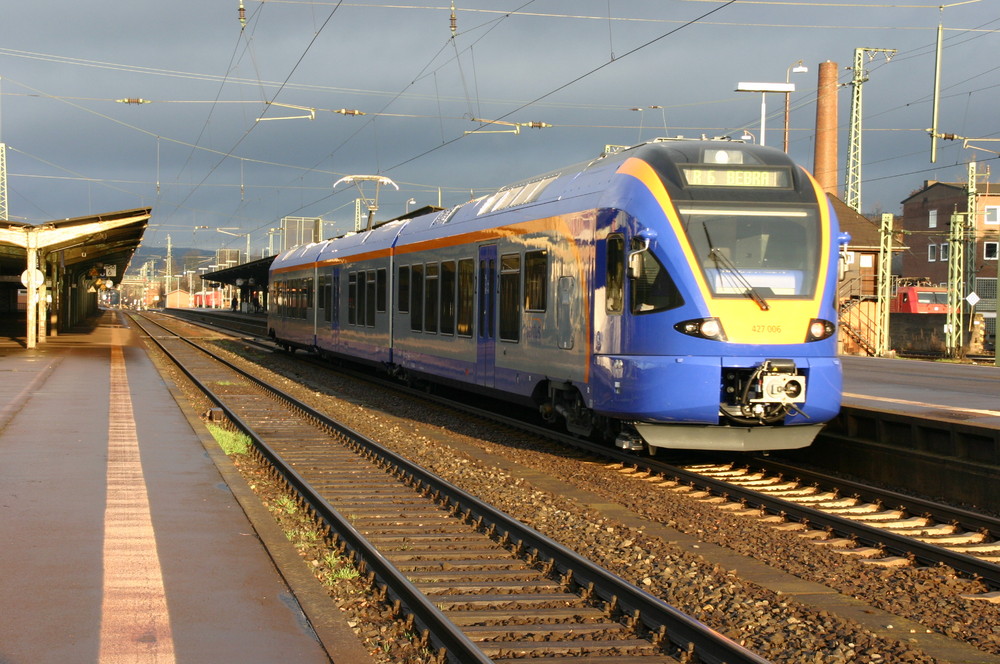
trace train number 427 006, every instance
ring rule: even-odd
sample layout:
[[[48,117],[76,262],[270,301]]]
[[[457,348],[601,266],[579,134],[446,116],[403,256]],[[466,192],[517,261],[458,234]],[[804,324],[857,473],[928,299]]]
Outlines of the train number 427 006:
[[[782,325],[753,325],[752,328],[752,332],[757,333],[761,333],[780,334],[782,331]]]

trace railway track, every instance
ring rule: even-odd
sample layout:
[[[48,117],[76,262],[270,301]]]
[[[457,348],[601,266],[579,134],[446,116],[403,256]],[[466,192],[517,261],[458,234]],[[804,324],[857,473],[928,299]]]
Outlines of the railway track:
[[[967,575],[980,578],[994,589],[1000,589],[1000,519],[947,505],[829,476],[779,462],[758,459],[749,465],[738,467],[732,464],[704,465],[685,469],[707,479],[720,480],[722,484],[705,484],[714,493],[762,507],[770,514],[778,514],[801,525],[831,534],[816,540],[840,548],[844,553],[860,556],[880,564],[898,564],[904,560],[913,560],[921,564],[945,564]],[[753,494],[744,494],[731,487],[749,490]]]
[[[894,565],[899,564],[946,565],[967,576],[982,579],[991,589],[1000,590],[1000,519],[948,505],[905,495],[759,457],[742,466],[731,463],[674,466],[656,459],[597,445],[545,428],[417,390],[410,392],[478,416],[537,434],[610,461],[671,481],[687,493],[702,492],[706,500],[724,499],[745,509],[748,516],[765,519],[783,528],[796,527],[815,542],[866,559],[875,564]],[[392,382],[393,389],[406,390]]]
[[[654,597],[439,478],[243,372],[192,340],[188,341],[151,318],[134,316],[133,320],[254,443],[341,544],[355,555],[362,573],[370,574],[387,599],[403,607],[442,656],[453,662],[512,662],[535,658],[601,663],[723,662],[764,664],[765,660]]]

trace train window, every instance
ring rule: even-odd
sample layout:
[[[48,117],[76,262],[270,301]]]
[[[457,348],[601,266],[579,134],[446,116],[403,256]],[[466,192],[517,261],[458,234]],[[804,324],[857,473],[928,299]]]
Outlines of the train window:
[[[397,297],[398,309],[400,313],[408,313],[410,301],[410,266],[400,266],[398,272],[398,290]]]
[[[357,324],[358,290],[357,285],[357,272],[351,272],[348,277],[348,324],[354,325]]]
[[[625,241],[623,235],[615,234],[608,237],[606,244],[606,287],[605,291],[606,303],[606,312],[611,313],[622,313],[624,308]]]
[[[519,342],[520,322],[520,307],[521,257],[517,254],[506,254],[501,256],[500,265],[499,304],[499,336],[501,340]]]
[[[672,278],[664,267],[652,252],[646,251],[639,254],[641,261],[641,268],[639,276],[633,280],[631,291],[631,313],[636,314],[644,314],[667,310],[682,306],[684,302]],[[632,242],[633,251],[640,250],[644,244],[643,240],[635,237]]]
[[[319,309],[322,310],[322,320],[328,323],[331,319],[330,292],[330,283],[331,275],[320,275],[318,283],[319,292],[318,305]]]
[[[305,307],[302,301],[303,300],[302,293],[305,289],[305,279],[293,279],[292,283],[295,290],[292,302],[294,303],[292,311],[292,318],[305,318]]]
[[[366,272],[362,271],[357,273],[356,296],[357,302],[356,307],[357,311],[356,316],[356,324],[363,327],[366,323],[367,299],[368,292],[366,284]]]
[[[330,302],[331,318],[331,325],[335,328],[339,327],[340,321],[340,293],[339,289],[340,281],[340,271],[335,269],[331,275],[331,298]]]
[[[365,317],[364,322],[366,326],[374,327],[375,323],[376,303],[376,275],[375,270],[370,270],[364,273],[366,281],[365,284],[365,309],[364,307]]]
[[[546,250],[526,252],[524,260],[525,266],[525,311],[545,312],[547,306],[548,266]]]
[[[411,274],[410,293],[410,313],[411,329],[415,331],[421,331],[423,328],[423,265],[413,265],[410,270]]]
[[[440,334],[454,335],[455,327],[455,308],[456,278],[455,261],[441,262],[440,289]]]
[[[457,309],[457,333],[461,336],[472,336],[475,304],[475,261],[471,259],[463,259],[458,262],[458,286]]]
[[[387,298],[387,271],[385,268],[381,268],[376,271],[376,310],[381,313],[386,312]]]
[[[312,308],[313,300],[313,296],[314,280],[311,278],[303,279],[304,283],[303,292],[304,290],[303,305],[300,318],[305,319],[308,317],[308,310]]]
[[[435,263],[429,263],[425,265],[424,285],[425,301],[424,314],[424,332],[437,332],[438,326],[439,282],[439,265]]]

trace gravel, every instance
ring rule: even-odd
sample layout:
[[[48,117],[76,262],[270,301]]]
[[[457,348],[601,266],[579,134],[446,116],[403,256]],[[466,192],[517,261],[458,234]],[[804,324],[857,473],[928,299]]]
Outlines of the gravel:
[[[964,598],[987,590],[977,581],[961,578],[946,568],[876,567],[805,541],[795,533],[778,530],[756,520],[732,514],[597,463],[583,463],[526,434],[463,417],[442,408],[370,387],[282,354],[264,352],[244,344],[226,342],[219,345],[267,367],[254,371],[267,378],[280,371],[283,387],[302,400],[499,507],[552,538],[581,553],[774,662],[821,664],[906,662],[927,663],[939,661],[913,648],[902,633],[897,641],[872,632],[851,619],[818,610],[739,578],[736,574],[668,542],[622,524],[562,496],[540,490],[525,479],[488,466],[447,445],[449,441],[473,445],[622,504],[645,518],[719,545],[806,580],[816,582],[894,614],[908,617],[933,631],[970,644],[987,653],[1000,654],[1000,609],[998,605]],[[423,661],[420,648],[400,643],[389,662]],[[363,635],[374,643],[405,642],[381,622],[382,635]],[[370,614],[385,616],[385,609],[364,599],[364,620],[379,625]],[[319,548],[303,555],[315,564],[323,555]]]

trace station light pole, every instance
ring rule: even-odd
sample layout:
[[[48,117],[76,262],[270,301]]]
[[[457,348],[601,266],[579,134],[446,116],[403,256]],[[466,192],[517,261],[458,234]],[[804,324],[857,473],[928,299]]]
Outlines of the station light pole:
[[[784,133],[783,150],[788,153],[789,146],[789,128],[790,106],[790,91],[784,93],[785,100],[784,101]],[[801,59],[786,69],[786,84],[790,84],[790,77],[791,73],[808,73],[808,68],[803,63]]]
[[[759,144],[762,146],[766,145],[766,94],[770,92],[787,94],[795,91],[795,85],[791,83],[740,82],[739,82],[735,91],[742,92],[757,92],[761,93],[760,134]]]

